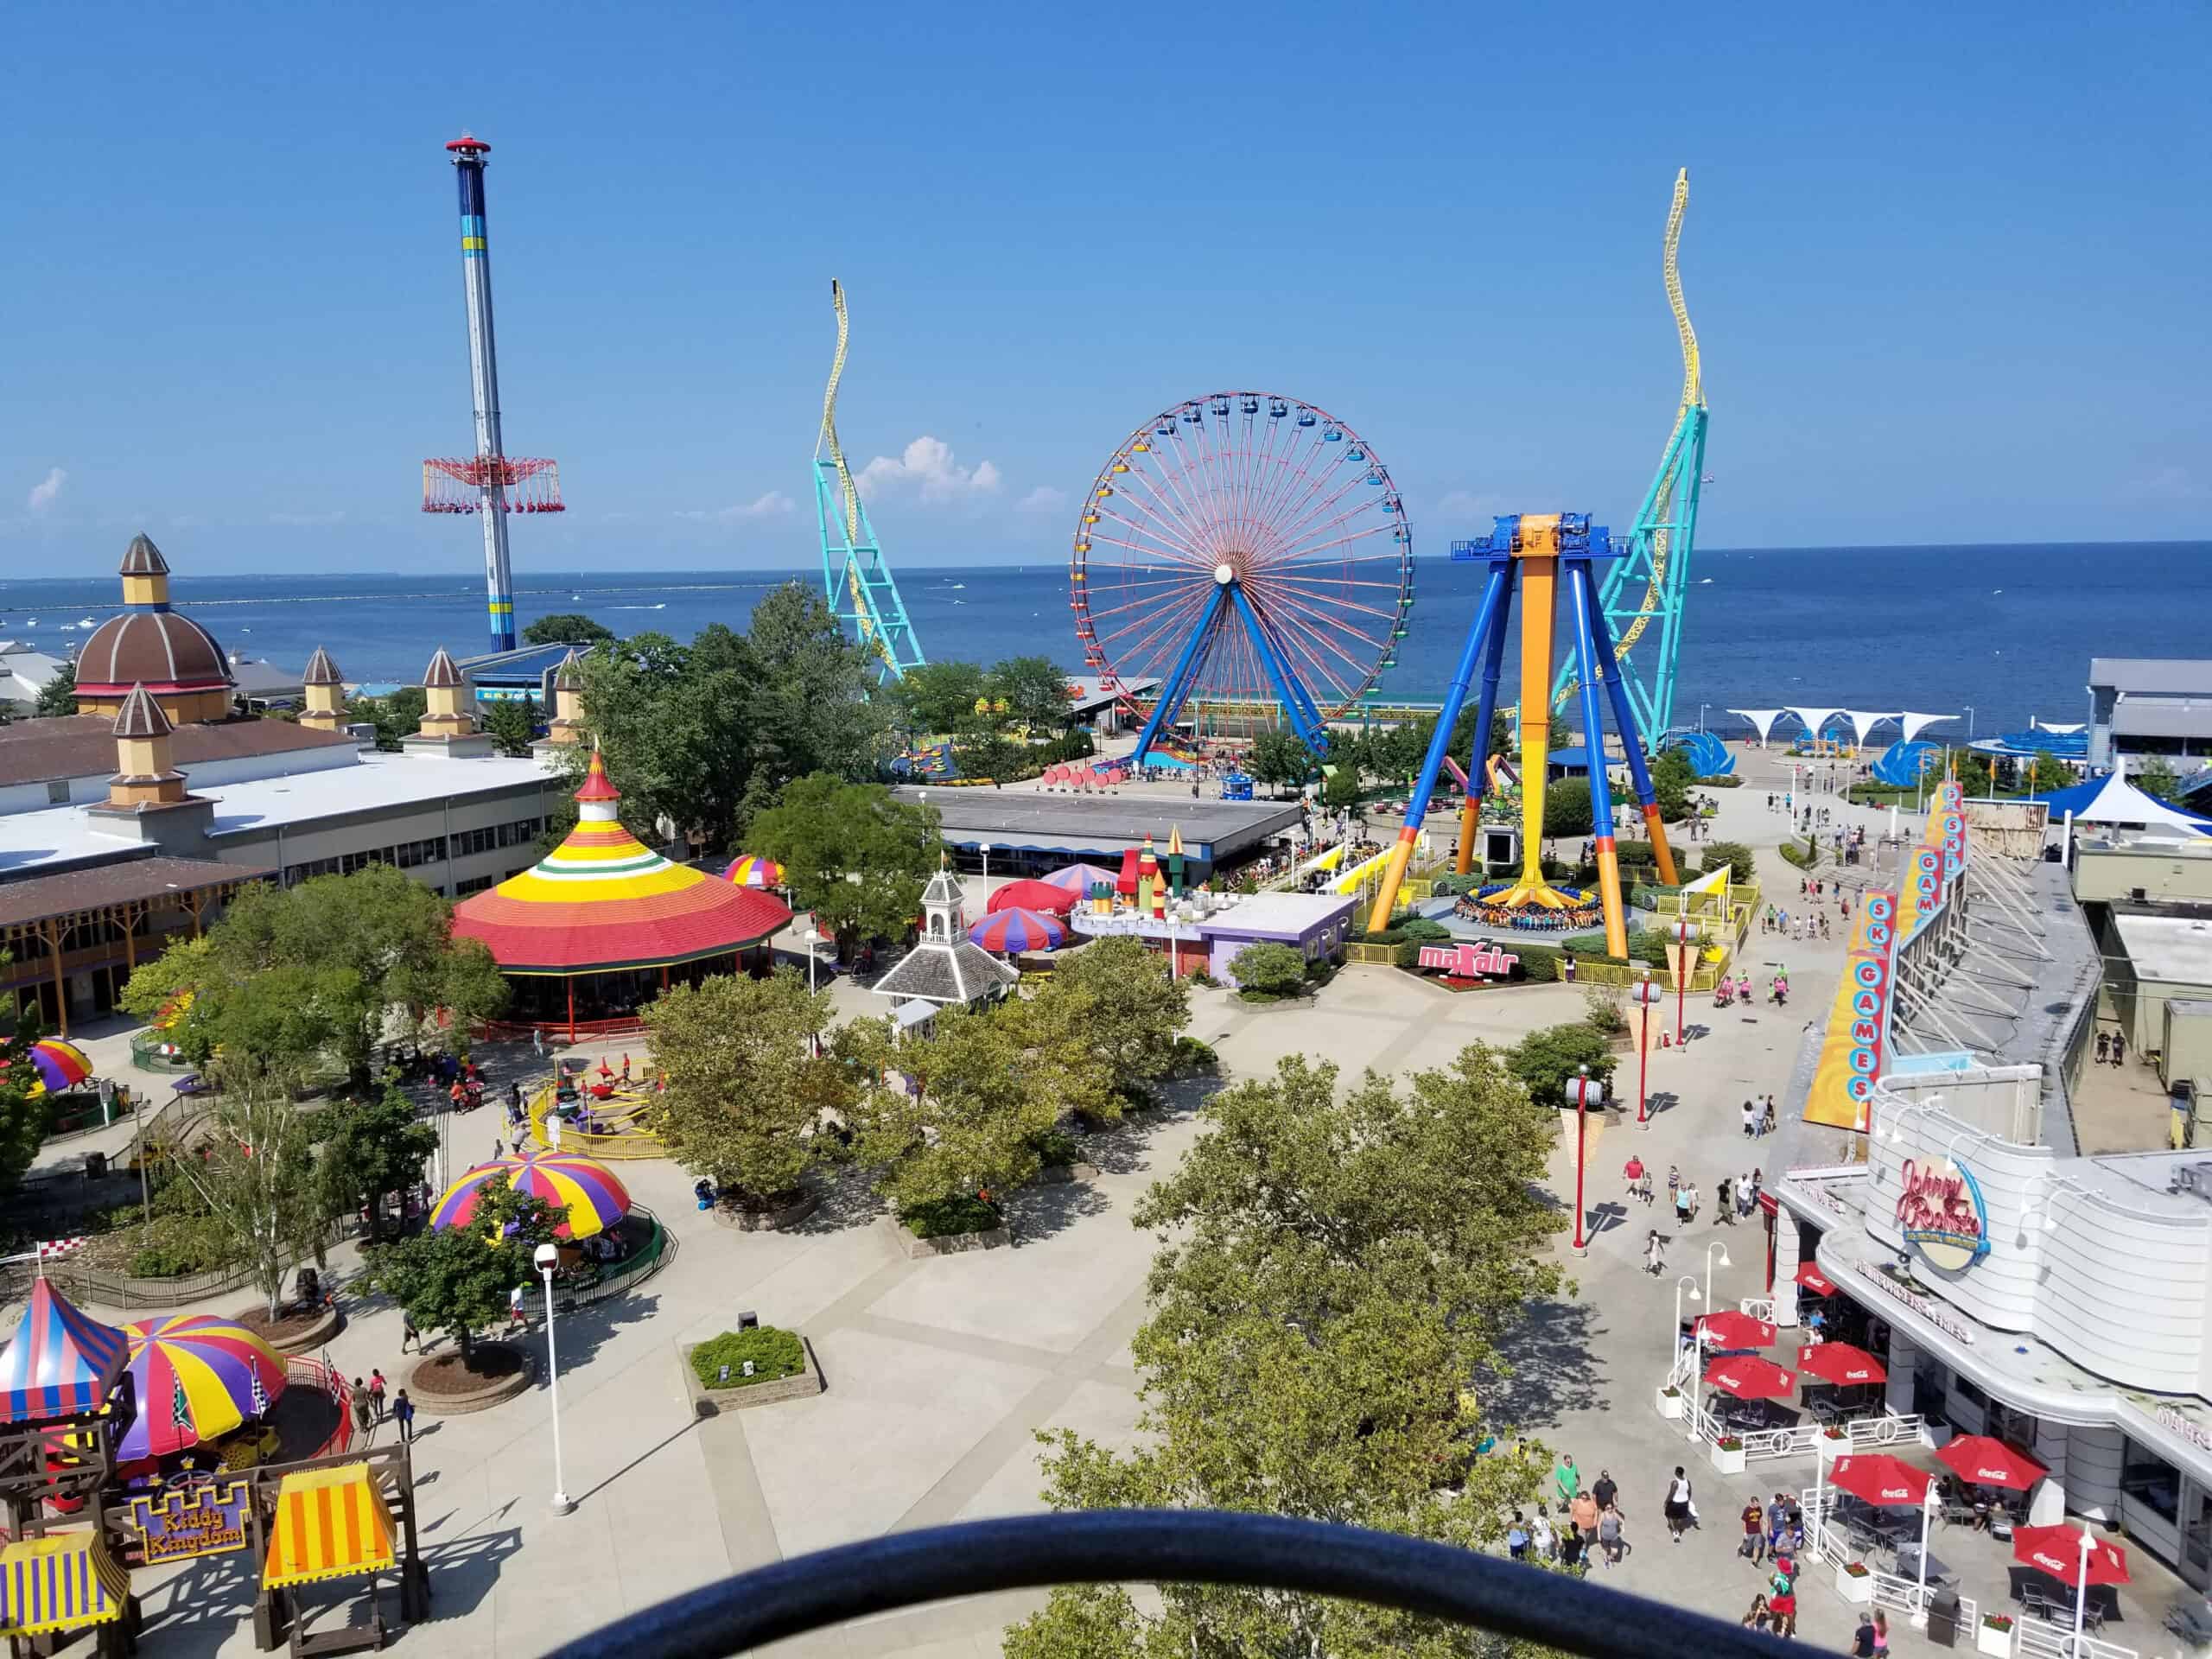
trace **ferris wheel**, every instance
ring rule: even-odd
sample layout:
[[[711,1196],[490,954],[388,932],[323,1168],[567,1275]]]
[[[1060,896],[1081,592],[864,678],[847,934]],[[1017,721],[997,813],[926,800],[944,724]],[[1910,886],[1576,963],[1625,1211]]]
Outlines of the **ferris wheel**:
[[[1316,755],[1326,753],[1326,720],[1353,705],[1394,662],[1414,599],[1411,533],[1402,499],[1383,461],[1355,430],[1315,406],[1263,392],[1230,391],[1175,404],[1131,431],[1102,467],[1084,502],[1072,545],[1071,604],[1088,665],[1147,722],[1132,759],[1139,762],[1185,710],[1225,731],[1248,733],[1284,720]]]

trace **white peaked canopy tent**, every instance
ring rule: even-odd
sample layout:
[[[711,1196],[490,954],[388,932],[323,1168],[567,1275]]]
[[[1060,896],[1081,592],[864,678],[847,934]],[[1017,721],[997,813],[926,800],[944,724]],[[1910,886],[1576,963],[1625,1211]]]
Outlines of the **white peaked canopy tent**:
[[[1781,715],[1788,711],[1781,709],[1732,709],[1727,711],[1750,721],[1758,731],[1762,748],[1768,744],[1773,726]]]
[[[1790,708],[1786,711],[1798,718],[1804,726],[1808,735],[1819,739],[1827,721],[1841,711],[1834,708],[1808,707]]]
[[[2069,812],[2075,824],[2120,824],[2200,836],[2212,834],[2212,819],[2168,805],[2129,783],[2122,772],[2115,772],[2102,779],[2035,798],[2048,802],[2054,824]]]
[[[1894,712],[1881,712],[1846,709],[1840,711],[1852,724],[1857,746],[1863,748],[1867,746],[1869,732],[1875,727],[1885,721],[1900,719],[1900,715]]]
[[[1958,717],[1953,715],[1908,712],[1900,713],[1897,717],[1901,724],[1902,741],[1908,742],[1915,741],[1921,732],[1932,724]]]

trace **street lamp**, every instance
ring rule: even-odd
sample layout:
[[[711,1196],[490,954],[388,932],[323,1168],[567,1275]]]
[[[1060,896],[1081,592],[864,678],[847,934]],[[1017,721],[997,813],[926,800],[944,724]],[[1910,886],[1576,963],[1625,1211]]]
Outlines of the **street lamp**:
[[[1702,1300],[1695,1276],[1686,1272],[1679,1276],[1675,1284],[1675,1314],[1671,1337],[1669,1377],[1671,1383],[1681,1350],[1681,1294],[1686,1286],[1694,1304]],[[1699,1395],[1701,1383],[1701,1338],[1694,1330],[1691,1335],[1692,1363],[1688,1439],[1694,1442],[1698,1437]]]
[[[1586,1160],[1586,1109],[1594,1087],[1602,1103],[1603,1084],[1592,1084],[1586,1065],[1578,1065],[1578,1076],[1568,1083],[1567,1089],[1576,1105],[1577,1141],[1576,1151],[1574,1234],[1571,1248],[1576,1256],[1586,1256],[1588,1243],[1585,1231],[1585,1178]]]
[[[1699,707],[1699,732],[1702,734],[1705,731],[1705,717],[1707,709],[1712,705],[1701,702]]]
[[[817,958],[817,948],[823,940],[823,937],[817,928],[810,927],[803,937],[803,942],[806,944],[809,961],[809,988],[810,995],[816,989],[816,976]]]
[[[1713,1295],[1713,1273],[1715,1264],[1713,1252],[1719,1251],[1718,1265],[1723,1267],[1732,1266],[1732,1262],[1726,1253],[1724,1242],[1715,1241],[1706,1247],[1705,1300],[1711,1306]]]
[[[1976,713],[1974,705],[1965,705],[1968,719],[1969,725],[1967,736],[1970,741],[1974,734]]]
[[[1637,1122],[1639,1128],[1648,1131],[1647,1091],[1649,1033],[1655,1009],[1662,993],[1651,978],[1649,965],[1642,968],[1642,976],[1631,990],[1631,996],[1638,1009],[1638,1047],[1639,1059]]]
[[[988,855],[992,849],[988,842],[981,842],[978,847],[982,862],[982,879],[986,901],[988,896]]]
[[[545,1296],[546,1331],[555,1471],[555,1490],[550,1505],[556,1515],[572,1514],[575,1503],[565,1494],[558,1398],[557,1351],[556,1347],[553,1274],[560,1260],[558,1248],[550,1242],[537,1245],[532,1258],[541,1274]]]

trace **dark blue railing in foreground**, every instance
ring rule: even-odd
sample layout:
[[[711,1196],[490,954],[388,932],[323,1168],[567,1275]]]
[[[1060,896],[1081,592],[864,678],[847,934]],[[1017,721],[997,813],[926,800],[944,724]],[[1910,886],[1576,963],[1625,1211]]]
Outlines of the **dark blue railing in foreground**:
[[[801,1555],[671,1599],[563,1645],[553,1659],[603,1659],[610,1650],[712,1659],[853,1619],[956,1597],[1075,1583],[1210,1583],[1325,1595],[1398,1609],[1535,1643],[1587,1658],[1773,1659],[1801,1649],[1766,1634],[1507,1560],[1389,1534],[1272,1516],[1210,1511],[1115,1510],[1014,1517],[907,1532]]]

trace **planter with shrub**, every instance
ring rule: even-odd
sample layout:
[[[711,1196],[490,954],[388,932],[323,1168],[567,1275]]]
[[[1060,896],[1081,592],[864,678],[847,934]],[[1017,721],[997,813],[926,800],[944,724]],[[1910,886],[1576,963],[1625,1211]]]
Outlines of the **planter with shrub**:
[[[1834,1580],[1837,1593],[1847,1604],[1864,1605],[1872,1604],[1874,1590],[1873,1575],[1863,1561],[1851,1560],[1840,1563],[1835,1568]]]
[[[1680,1421],[1685,1414],[1684,1398],[1679,1388],[1663,1385],[1656,1390],[1656,1406],[1658,1414],[1663,1420]]]
[[[971,1195],[957,1195],[912,1205],[882,1222],[910,1259],[1008,1246],[1012,1243],[1000,1206]]]
[[[1741,1437],[1727,1435],[1715,1441],[1710,1450],[1710,1459],[1716,1471],[1724,1474],[1741,1474],[1745,1467],[1745,1455]]]
[[[1986,1614],[1980,1618],[1977,1632],[1977,1651],[1997,1659],[2011,1659],[2015,1642],[2015,1622],[2012,1616],[2002,1614]]]
[[[696,1416],[710,1417],[726,1410],[766,1405],[819,1394],[824,1386],[806,1341],[794,1332],[762,1325],[739,1332],[728,1332],[681,1351],[687,1388]]]

